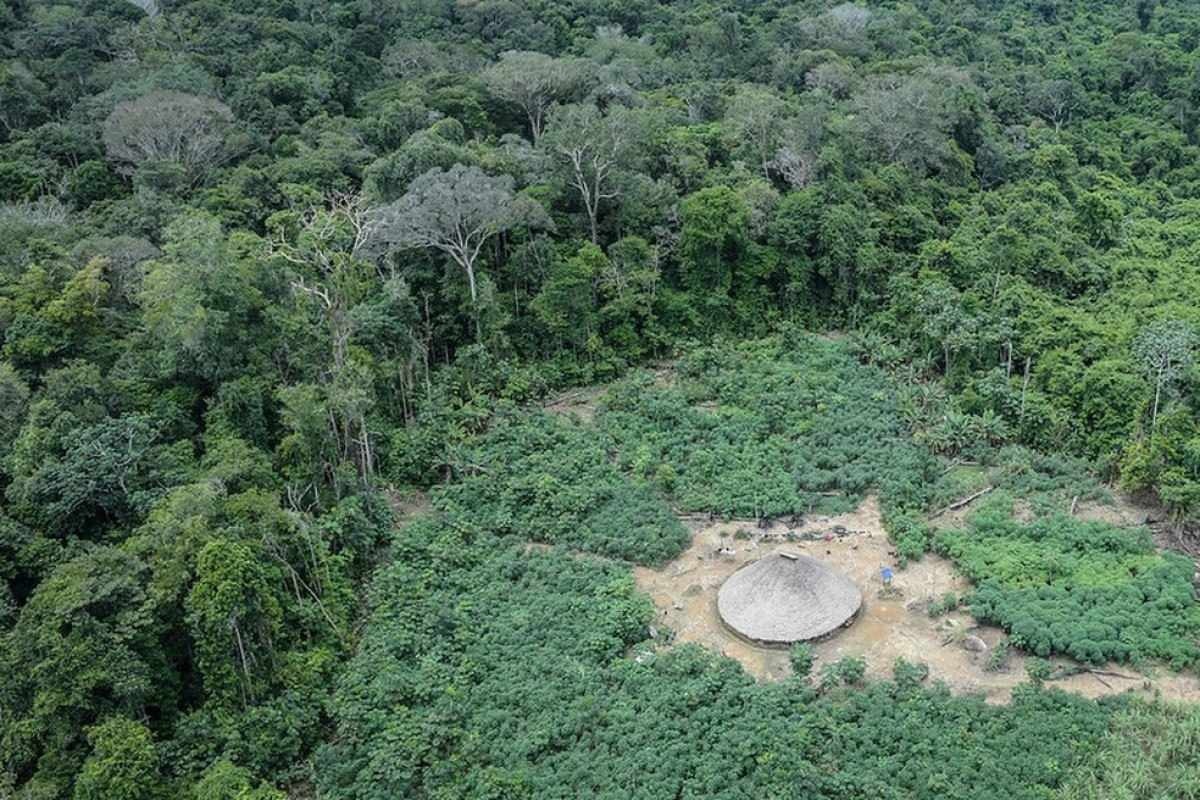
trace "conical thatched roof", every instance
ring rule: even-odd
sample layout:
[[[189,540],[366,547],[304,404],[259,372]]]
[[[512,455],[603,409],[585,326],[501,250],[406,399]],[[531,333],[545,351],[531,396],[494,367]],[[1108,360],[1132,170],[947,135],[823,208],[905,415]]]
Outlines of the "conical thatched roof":
[[[852,580],[808,556],[775,553],[738,569],[722,586],[717,597],[718,611],[725,624],[743,637],[762,644],[777,645],[818,638],[835,630],[853,617],[861,605],[861,593]]]

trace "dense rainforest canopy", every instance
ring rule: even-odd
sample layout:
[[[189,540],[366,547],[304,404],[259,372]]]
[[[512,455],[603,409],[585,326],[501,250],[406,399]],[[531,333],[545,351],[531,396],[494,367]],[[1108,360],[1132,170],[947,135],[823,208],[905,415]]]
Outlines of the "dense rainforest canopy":
[[[1148,535],[1063,514],[1116,488],[1160,504],[1183,547],[1200,520],[1200,6],[1183,0],[275,0],[2,0],[0,21],[0,798],[263,800],[298,798],[1171,798],[1200,796],[1200,711],[1122,700],[1095,702],[1043,687],[1044,670],[999,708],[929,683],[921,664],[896,663],[893,681],[864,683],[860,662],[763,686],[712,651],[647,646],[652,607],[630,578],[630,564],[663,564],[687,546],[681,511],[754,519],[849,507],[877,493],[900,562],[944,554],[974,583],[969,609],[1033,656],[1198,668],[1200,619],[1189,559],[1158,551]],[[979,487],[953,465],[977,463],[995,491],[962,531],[931,528],[928,513]],[[564,387],[607,384],[595,419],[571,420],[535,408]],[[399,497],[428,492],[431,507],[398,523]]]

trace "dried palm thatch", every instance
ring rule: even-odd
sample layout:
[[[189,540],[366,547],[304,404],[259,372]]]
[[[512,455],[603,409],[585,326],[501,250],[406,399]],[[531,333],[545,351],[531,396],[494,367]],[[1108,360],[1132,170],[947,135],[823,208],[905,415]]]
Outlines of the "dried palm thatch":
[[[815,639],[831,633],[854,617],[861,605],[861,593],[853,581],[816,560],[807,556],[777,553],[753,562],[740,569],[723,584],[717,598],[718,613],[725,624],[737,634],[758,644],[783,646],[794,642]]]

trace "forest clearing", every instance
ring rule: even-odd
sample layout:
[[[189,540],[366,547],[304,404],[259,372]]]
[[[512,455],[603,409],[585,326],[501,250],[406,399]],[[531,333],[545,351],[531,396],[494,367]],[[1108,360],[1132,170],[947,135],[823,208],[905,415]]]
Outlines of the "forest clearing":
[[[1166,0],[0,0],[0,800],[1187,800],[1200,795],[1200,2]]]
[[[931,680],[943,681],[957,694],[982,694],[990,704],[1010,701],[1012,688],[1026,681],[1025,657],[1016,649],[1005,654],[1002,667],[989,667],[989,660],[1006,637],[1000,627],[978,624],[959,608],[931,617],[929,606],[942,602],[947,592],[963,598],[970,586],[947,559],[930,554],[896,574],[894,596],[882,591],[881,568],[895,563],[895,551],[883,526],[877,498],[869,495],[857,509],[843,515],[807,517],[797,527],[775,521],[765,525],[754,520],[691,521],[692,543],[679,557],[659,568],[635,567],[636,585],[654,599],[658,637],[670,642],[693,642],[738,661],[747,672],[761,680],[782,680],[792,673],[787,650],[755,646],[729,631],[715,611],[715,591],[739,566],[773,552],[806,552],[842,570],[864,589],[864,605],[855,618],[842,629],[813,644],[816,671],[847,656],[864,658],[870,678],[887,679],[897,658],[927,664]],[[1200,675],[1174,672],[1163,665],[1146,665],[1144,674],[1127,665],[1109,663],[1093,669],[1059,658],[1055,670],[1066,674],[1054,680],[1052,686],[1092,698],[1121,693],[1183,701],[1200,697]],[[1138,516],[1139,509],[1104,505],[1090,508],[1090,516]],[[967,636],[977,638],[987,649],[973,650],[964,645]]]

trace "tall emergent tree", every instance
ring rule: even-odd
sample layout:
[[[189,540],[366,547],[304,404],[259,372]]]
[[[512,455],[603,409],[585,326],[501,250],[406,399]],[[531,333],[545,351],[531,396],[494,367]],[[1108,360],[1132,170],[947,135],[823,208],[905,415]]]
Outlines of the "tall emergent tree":
[[[478,168],[458,164],[446,171],[434,168],[414,180],[406,194],[395,202],[377,209],[371,222],[374,245],[384,250],[412,248],[434,249],[448,255],[467,275],[472,306],[477,313],[478,294],[476,268],[484,244],[494,236],[514,228],[548,226],[550,221],[543,208],[531,199],[514,194],[514,180],[509,176],[490,176]],[[476,312],[476,331],[479,335],[479,320]]]
[[[779,148],[784,119],[784,103],[775,92],[766,88],[749,86],[741,88],[730,102],[725,112],[725,124],[733,136],[737,151],[744,154],[750,163],[761,170],[764,178],[769,179],[772,160]]]
[[[363,388],[370,382],[351,358],[352,339],[360,326],[356,314],[378,289],[371,266],[364,256],[372,231],[370,210],[360,195],[334,194],[325,207],[311,208],[298,217],[282,215],[274,220],[280,226],[270,251],[288,261],[295,271],[290,282],[295,294],[311,302],[326,326],[331,358],[327,372],[323,374],[338,459],[354,464],[360,478],[368,480],[374,470],[375,454],[367,419],[371,393]]]
[[[578,192],[589,220],[591,242],[598,242],[598,218],[602,202],[619,197],[618,171],[627,167],[642,139],[643,130],[637,112],[621,106],[614,106],[605,114],[591,104],[573,104],[556,108],[551,114],[545,138],[555,156],[566,166],[568,184]]]
[[[1192,363],[1195,357],[1196,335],[1192,326],[1181,320],[1162,320],[1146,326],[1133,342],[1133,352],[1144,373],[1154,386],[1154,396],[1152,408],[1152,432],[1157,426],[1157,419],[1163,391],[1169,389]]]
[[[165,163],[179,166],[192,186],[201,183],[214,170],[222,165],[233,153],[227,146],[227,135],[234,119],[231,110],[218,100],[176,91],[158,90],[118,104],[103,125],[103,139],[109,158],[121,165],[126,172],[133,173],[144,164]]]
[[[537,142],[543,133],[547,114],[553,104],[565,100],[584,83],[587,73],[587,61],[571,58],[555,58],[536,52],[510,51],[502,54],[500,61],[483,73],[483,79],[492,93],[499,98],[520,107],[527,116],[533,140]]]

